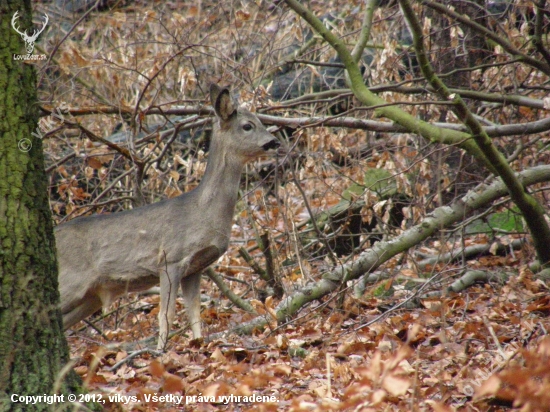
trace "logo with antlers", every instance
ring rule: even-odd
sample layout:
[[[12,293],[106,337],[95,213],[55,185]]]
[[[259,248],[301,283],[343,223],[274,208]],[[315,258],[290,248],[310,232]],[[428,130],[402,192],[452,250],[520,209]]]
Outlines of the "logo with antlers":
[[[14,30],[21,36],[25,43],[28,54],[32,54],[34,50],[36,40],[38,37],[44,30],[47,25],[49,20],[48,15],[44,13],[45,18],[44,19],[43,27],[39,30],[34,30],[32,36],[29,36],[26,31],[21,32],[17,26],[17,21],[19,12],[18,11],[13,15],[11,23]]]

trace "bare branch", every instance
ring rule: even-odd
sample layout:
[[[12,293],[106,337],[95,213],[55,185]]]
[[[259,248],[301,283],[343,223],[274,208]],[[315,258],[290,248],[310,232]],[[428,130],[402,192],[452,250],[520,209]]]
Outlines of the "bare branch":
[[[510,43],[500,36],[483,26],[462,15],[451,10],[442,4],[427,0],[422,0],[422,3],[429,7],[454,19],[482,34],[501,46],[506,51],[513,56],[519,58],[524,62],[550,76],[550,65],[544,62],[529,56],[523,53]]]
[[[429,61],[425,51],[421,26],[408,0],[399,0],[400,7],[406,19],[412,35],[417,58],[424,76],[436,91],[444,100],[453,102],[453,110],[456,115],[469,129],[473,139],[490,165],[489,169],[503,179],[510,193],[511,198],[520,210],[529,228],[538,257],[543,265],[550,264],[550,250],[547,246],[550,242],[550,227],[546,221],[544,209],[537,200],[526,191],[503,156],[492,143],[489,137],[478,121],[473,115],[459,94],[451,94],[446,86],[435,73]]]

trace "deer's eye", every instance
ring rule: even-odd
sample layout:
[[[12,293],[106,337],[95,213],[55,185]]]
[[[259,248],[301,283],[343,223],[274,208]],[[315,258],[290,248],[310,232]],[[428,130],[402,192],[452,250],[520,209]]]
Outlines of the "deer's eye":
[[[242,126],[242,127],[244,131],[248,131],[252,130],[253,126],[249,123],[247,123]]]

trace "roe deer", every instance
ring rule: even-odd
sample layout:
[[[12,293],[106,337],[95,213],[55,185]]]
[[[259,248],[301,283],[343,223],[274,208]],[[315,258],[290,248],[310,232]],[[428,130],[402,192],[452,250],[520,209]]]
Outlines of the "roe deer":
[[[208,162],[204,177],[196,189],[174,198],[119,213],[78,218],[57,227],[55,233],[59,266],[59,286],[64,329],[69,327],[100,309],[106,308],[119,296],[125,293],[144,290],[160,283],[159,339],[157,349],[164,350],[174,317],[178,286],[180,284],[194,339],[201,337],[200,316],[200,272],[219,258],[228,248],[234,208],[237,201],[241,174],[245,164],[280,144],[251,112],[236,107],[232,101],[228,89],[212,85],[209,94],[218,120],[214,125]]]

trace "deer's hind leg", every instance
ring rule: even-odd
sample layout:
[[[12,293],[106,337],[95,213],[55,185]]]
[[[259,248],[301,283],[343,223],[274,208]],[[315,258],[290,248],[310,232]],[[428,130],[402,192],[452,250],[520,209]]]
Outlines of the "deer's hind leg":
[[[102,302],[100,298],[95,294],[86,294],[79,304],[73,307],[68,311],[62,315],[63,319],[63,328],[67,329],[82,320],[90,316],[102,308]]]

